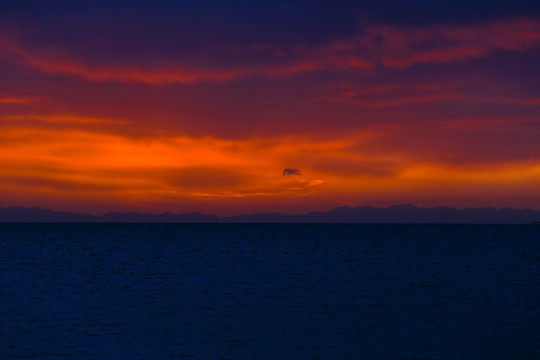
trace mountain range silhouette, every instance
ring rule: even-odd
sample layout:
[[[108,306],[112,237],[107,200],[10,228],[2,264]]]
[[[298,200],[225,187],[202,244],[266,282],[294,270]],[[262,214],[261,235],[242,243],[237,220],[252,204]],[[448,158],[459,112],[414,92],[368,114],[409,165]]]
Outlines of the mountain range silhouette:
[[[473,208],[457,209],[445,206],[430,208],[420,208],[414,205],[403,204],[385,208],[369,206],[349,207],[345,206],[335,208],[327,212],[311,212],[299,215],[292,215],[281,213],[259,213],[229,216],[221,216],[205,214],[198,212],[175,214],[168,212],[158,214],[131,212],[112,212],[102,215],[92,215],[88,214],[56,211],[34,207],[0,207],[0,223],[154,223],[457,223],[496,224],[515,224],[538,223],[540,219],[540,211],[528,209],[494,208]]]

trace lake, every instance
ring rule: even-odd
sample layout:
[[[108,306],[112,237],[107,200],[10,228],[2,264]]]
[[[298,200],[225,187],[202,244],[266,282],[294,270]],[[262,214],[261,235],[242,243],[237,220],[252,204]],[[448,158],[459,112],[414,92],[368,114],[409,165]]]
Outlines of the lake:
[[[311,359],[540,359],[540,225],[377,225],[355,224],[0,224],[0,352],[5,359]]]

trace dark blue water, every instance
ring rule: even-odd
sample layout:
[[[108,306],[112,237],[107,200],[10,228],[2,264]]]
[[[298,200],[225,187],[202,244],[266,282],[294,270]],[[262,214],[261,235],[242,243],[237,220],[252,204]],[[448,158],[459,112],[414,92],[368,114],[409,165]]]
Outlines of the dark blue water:
[[[5,359],[313,359],[540,359],[540,226],[418,225],[180,224],[0,224],[0,358]]]

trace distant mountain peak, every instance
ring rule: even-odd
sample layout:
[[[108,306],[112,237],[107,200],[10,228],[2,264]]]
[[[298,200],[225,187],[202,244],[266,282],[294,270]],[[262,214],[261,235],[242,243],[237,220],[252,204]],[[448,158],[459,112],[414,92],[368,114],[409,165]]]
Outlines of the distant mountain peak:
[[[441,206],[433,208],[420,208],[412,204],[401,204],[385,208],[369,206],[361,206],[354,208],[347,206],[341,206],[326,212],[311,212],[301,215],[292,215],[280,213],[256,213],[223,217],[196,212],[177,214],[166,212],[159,214],[141,213],[133,211],[129,212],[110,212],[100,216],[85,214],[55,211],[38,207],[29,207],[13,206],[6,208],[0,207],[0,222],[4,223],[15,222],[34,222],[41,223],[70,222],[75,223],[80,222],[111,223],[115,222],[128,223],[138,222],[143,223],[236,223],[240,222],[255,223],[267,223],[271,222],[282,223],[434,223],[485,223],[489,224],[506,223],[538,223],[540,219],[540,211],[525,209],[519,210],[507,208],[496,209],[491,207],[481,208],[468,208],[460,210],[446,206]]]
[[[419,208],[412,204],[400,204],[398,205],[394,205],[389,207],[389,208],[394,209],[404,209],[402,210],[409,209],[417,209]]]

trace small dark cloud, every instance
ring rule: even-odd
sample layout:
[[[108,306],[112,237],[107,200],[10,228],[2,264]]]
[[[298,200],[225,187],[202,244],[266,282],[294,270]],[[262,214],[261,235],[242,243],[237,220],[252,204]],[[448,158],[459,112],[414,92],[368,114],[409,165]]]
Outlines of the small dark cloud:
[[[283,171],[283,176],[296,175],[301,175],[301,173],[299,169],[291,168],[285,168]]]

